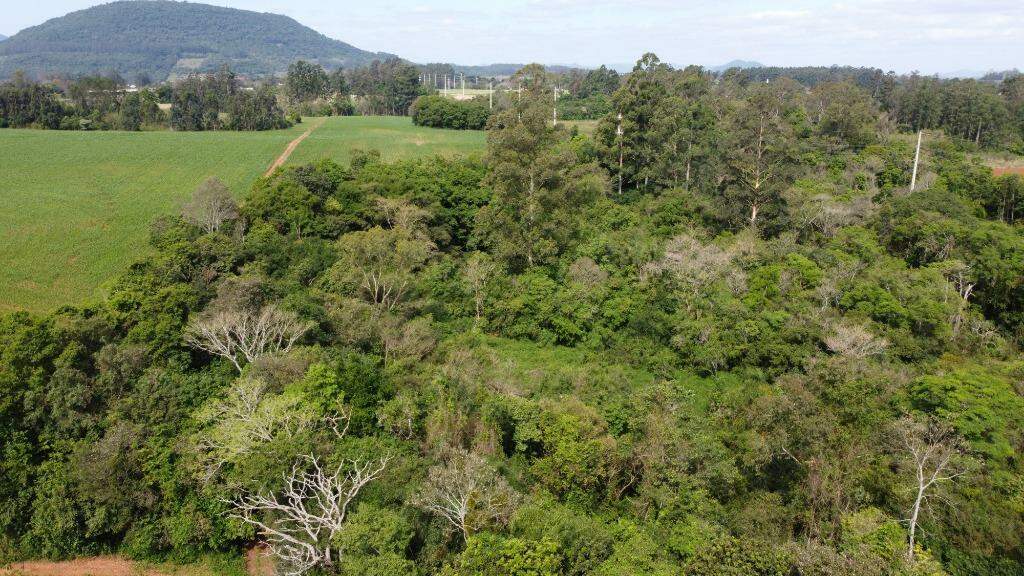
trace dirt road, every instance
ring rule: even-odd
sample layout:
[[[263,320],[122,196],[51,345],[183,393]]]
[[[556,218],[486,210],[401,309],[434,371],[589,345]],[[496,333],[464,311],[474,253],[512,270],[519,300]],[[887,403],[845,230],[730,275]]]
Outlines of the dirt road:
[[[264,176],[269,176],[277,169],[284,165],[297,147],[317,128],[323,124],[326,118],[320,117],[309,120],[309,127],[304,133],[288,144],[286,148],[277,158],[265,173]]]

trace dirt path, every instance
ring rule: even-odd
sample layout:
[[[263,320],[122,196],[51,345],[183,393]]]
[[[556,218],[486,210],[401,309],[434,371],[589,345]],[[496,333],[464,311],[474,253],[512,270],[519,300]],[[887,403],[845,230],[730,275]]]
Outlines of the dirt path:
[[[309,127],[304,133],[288,144],[286,148],[277,158],[265,173],[264,176],[269,176],[277,169],[284,165],[297,147],[317,128],[323,124],[326,119],[325,117],[321,117],[310,120]]]
[[[137,563],[115,556],[100,556],[102,557],[85,558],[61,562],[33,561],[12,564],[9,568],[0,567],[0,574],[14,576],[159,576],[166,576],[168,572],[145,568]]]
[[[184,565],[160,564],[156,565],[133,561],[116,555],[108,555],[63,561],[52,561],[38,560],[13,563],[9,565],[0,564],[0,576],[217,576],[217,571],[204,563]],[[274,568],[272,560],[267,556],[262,548],[254,548],[247,551],[245,555],[246,573],[252,576],[273,576]]]

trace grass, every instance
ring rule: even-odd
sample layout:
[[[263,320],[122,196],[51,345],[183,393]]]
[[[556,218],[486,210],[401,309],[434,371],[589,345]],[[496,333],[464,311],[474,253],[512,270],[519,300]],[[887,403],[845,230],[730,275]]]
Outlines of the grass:
[[[581,135],[593,136],[596,131],[599,121],[597,120],[567,120],[559,122],[565,124],[568,128],[576,127]]]
[[[103,286],[146,253],[149,224],[158,216],[175,212],[201,181],[210,176],[220,177],[238,196],[243,194],[290,142],[308,128],[307,122],[287,130],[260,133],[98,132],[71,132],[0,129],[0,277],[0,312],[22,309],[41,312],[66,304],[79,304],[97,300],[103,293]],[[297,164],[325,157],[347,163],[352,147],[381,149],[386,159],[442,154],[465,154],[482,149],[484,134],[414,127],[408,118],[355,117],[330,118],[297,148],[287,163]]]
[[[457,156],[483,152],[485,137],[482,131],[467,131],[445,130],[414,126],[408,117],[329,117],[324,124],[313,132],[296,150],[289,159],[288,165],[303,164],[323,158],[330,158],[341,163],[348,163],[353,148],[374,149],[381,151],[383,159],[387,161],[431,155]]]

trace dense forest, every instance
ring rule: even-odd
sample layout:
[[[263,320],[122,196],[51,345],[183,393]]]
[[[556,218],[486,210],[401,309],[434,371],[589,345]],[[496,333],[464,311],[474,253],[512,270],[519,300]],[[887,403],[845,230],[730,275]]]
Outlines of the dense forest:
[[[190,561],[207,554],[236,559],[250,546],[265,545],[283,574],[410,575],[805,575],[1006,576],[1024,574],[1024,227],[1024,180],[995,175],[976,158],[979,146],[1020,150],[1024,111],[1018,83],[999,88],[1002,121],[952,113],[959,85],[927,81],[898,84],[891,101],[849,79],[805,86],[787,77],[761,83],[669,67],[648,54],[609,91],[611,107],[592,138],[552,124],[555,79],[539,66],[527,66],[511,79],[522,91],[488,119],[485,156],[382,163],[378,152],[356,152],[350,167],[324,162],[280,170],[258,181],[238,204],[217,180],[202,185],[179,213],[153,222],[150,256],[134,265],[94,304],[39,314],[0,315],[0,558],[62,557],[115,552],[134,558]],[[913,128],[937,128],[926,136],[915,179]],[[943,113],[928,117],[923,102],[941,102]]]
[[[0,44],[0,79],[11,77],[15,71],[22,70],[35,80],[58,74],[73,76],[105,74],[113,70],[131,79],[142,73],[161,81],[172,75],[182,76],[192,72],[214,72],[224,65],[249,76],[267,76],[282,73],[294,60],[315,58],[329,67],[367,65],[375,59],[386,59],[391,55],[364,51],[343,42],[331,39],[285,16],[187,2],[121,0],[74,12],[21,31]]]

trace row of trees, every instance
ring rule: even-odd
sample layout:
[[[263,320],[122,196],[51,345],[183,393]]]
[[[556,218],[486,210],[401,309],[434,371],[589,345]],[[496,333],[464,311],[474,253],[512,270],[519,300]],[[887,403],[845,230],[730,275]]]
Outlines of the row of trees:
[[[319,65],[303,61],[296,62],[289,68],[284,87],[289,103],[298,108],[314,110],[305,105],[317,102],[325,103],[319,111],[347,115],[357,111],[366,115],[407,115],[415,99],[426,92],[419,82],[419,71],[413,66],[397,58],[384,61],[374,61],[369,66],[347,70],[339,68],[329,73]]]
[[[0,86],[0,127],[33,127],[49,129],[78,130],[108,130],[113,129],[134,131],[146,126],[157,125],[164,121],[164,116],[159,107],[157,94],[149,90],[128,91],[120,78],[113,76],[84,77],[67,83],[63,98],[56,87],[43,85],[26,80],[23,75],[17,75],[13,80]]]
[[[914,74],[902,76],[870,68],[832,67],[776,68],[769,67],[726,71],[723,80],[748,84],[790,78],[811,89],[821,83],[851,82],[867,91],[878,106],[900,125],[912,130],[941,129],[952,136],[990,147],[1008,147],[1019,151],[1024,135],[1022,117],[1024,110],[1024,76],[1015,71],[992,75],[981,79],[942,79]]]
[[[279,106],[274,89],[266,84],[251,90],[244,90],[239,87],[236,75],[225,67],[214,75],[191,75],[176,84],[172,97],[172,105],[170,113],[170,126],[172,130],[195,131],[227,129],[232,130],[271,130],[289,127],[291,123],[285,118],[283,109]]]
[[[213,75],[192,75],[178,82],[170,90],[130,89],[116,76],[85,77],[68,82],[63,94],[57,88],[27,81],[21,75],[0,87],[0,126],[74,130],[137,130],[170,126],[173,130],[270,130],[290,126],[279,104],[273,87],[265,85],[249,90],[241,88],[234,73],[225,68]],[[161,98],[167,98],[172,106],[168,115],[160,108]]]
[[[982,145],[1000,145],[1016,140],[1018,148],[1023,137],[1021,117],[1024,112],[1024,76],[1018,75],[1010,78],[999,84],[986,83],[973,80],[954,80],[946,81],[914,75],[903,81],[883,104],[896,121],[914,130],[927,129],[941,129],[948,134]]]

